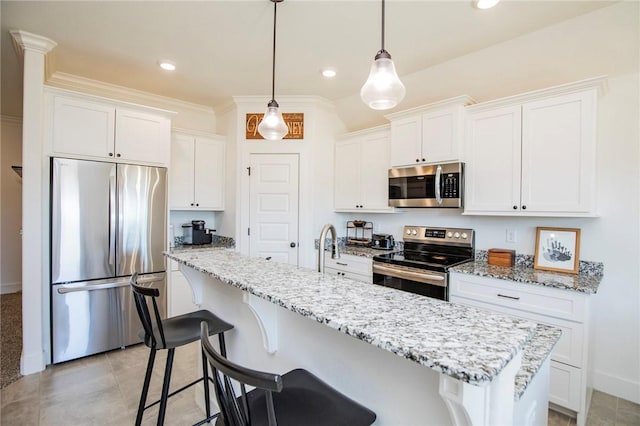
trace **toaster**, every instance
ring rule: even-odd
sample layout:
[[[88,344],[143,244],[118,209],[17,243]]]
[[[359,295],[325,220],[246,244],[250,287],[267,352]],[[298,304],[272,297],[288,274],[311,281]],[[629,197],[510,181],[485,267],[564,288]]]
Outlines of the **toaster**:
[[[392,235],[388,234],[372,234],[372,240],[371,247],[377,249],[387,249],[385,250],[393,249],[394,245],[394,239]]]

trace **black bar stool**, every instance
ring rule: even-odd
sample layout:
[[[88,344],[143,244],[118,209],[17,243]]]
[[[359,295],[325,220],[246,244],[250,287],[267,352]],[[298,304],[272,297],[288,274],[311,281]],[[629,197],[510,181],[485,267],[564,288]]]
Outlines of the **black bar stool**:
[[[165,416],[168,398],[194,385],[199,382],[204,380],[204,386],[206,417],[210,418],[209,380],[204,379],[209,377],[207,362],[204,353],[202,362],[203,376],[189,384],[169,394],[170,380],[174,356],[175,348],[196,341],[200,338],[200,322],[207,324],[209,335],[218,334],[221,353],[226,354],[224,332],[233,329],[232,325],[227,323],[207,310],[201,310],[161,320],[156,300],[160,293],[157,288],[144,287],[137,284],[137,273],[133,273],[130,282],[136,306],[143,328],[139,334],[150,350],[144,383],[140,399],[135,425],[139,426],[142,421],[144,410],[160,403],[157,425],[163,425]],[[168,350],[164,375],[161,399],[145,406],[157,350]],[[148,297],[153,307],[154,317],[150,315]]]
[[[209,342],[209,328],[206,322],[201,322],[201,340],[203,351],[212,368],[214,388],[221,414],[216,421],[216,425],[233,426],[278,426],[369,426],[376,420],[376,414],[372,411],[347,397],[328,385],[306,370],[296,369],[281,375],[249,369],[227,360],[224,354],[218,353]],[[231,379],[240,384],[241,396],[236,398]],[[251,392],[246,392],[245,385],[256,387]]]

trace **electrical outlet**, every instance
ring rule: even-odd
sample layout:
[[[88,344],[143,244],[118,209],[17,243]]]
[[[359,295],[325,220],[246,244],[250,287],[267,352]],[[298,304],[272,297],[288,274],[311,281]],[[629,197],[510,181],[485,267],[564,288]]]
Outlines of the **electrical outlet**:
[[[516,243],[517,241],[517,232],[515,229],[511,228],[507,228],[506,231],[506,242],[511,243]]]

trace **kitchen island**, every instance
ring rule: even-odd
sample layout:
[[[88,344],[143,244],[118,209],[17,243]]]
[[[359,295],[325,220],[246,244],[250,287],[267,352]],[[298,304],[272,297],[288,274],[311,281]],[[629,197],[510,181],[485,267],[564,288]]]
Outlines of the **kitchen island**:
[[[194,301],[235,325],[227,340],[228,356],[234,361],[259,369],[280,372],[299,367],[308,369],[339,390],[374,410],[380,425],[439,424],[513,424],[515,418],[528,424],[546,424],[548,367],[547,356],[559,336],[543,332],[545,343],[535,351],[540,355],[526,389],[519,389],[527,398],[516,396],[516,378],[523,364],[523,354],[537,345],[531,344],[540,333],[536,323],[334,276],[325,276],[310,270],[241,255],[228,250],[214,249],[166,254],[177,262],[193,288]]]

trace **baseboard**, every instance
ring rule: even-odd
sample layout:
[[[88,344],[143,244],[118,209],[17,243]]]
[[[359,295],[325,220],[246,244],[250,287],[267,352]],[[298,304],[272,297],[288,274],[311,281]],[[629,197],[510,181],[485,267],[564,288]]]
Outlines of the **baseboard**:
[[[46,366],[44,359],[44,353],[40,351],[25,355],[24,351],[23,351],[20,363],[21,363],[20,370],[22,375],[27,375],[39,372],[44,370]]]
[[[640,382],[630,380],[626,378],[618,377],[598,370],[594,370],[592,375],[593,379],[593,388],[599,391],[639,404],[640,404]]]
[[[4,283],[0,284],[0,294],[5,294],[14,293],[18,292],[22,290],[22,286],[21,282],[16,282],[12,283]]]

